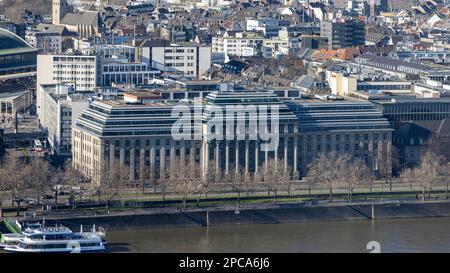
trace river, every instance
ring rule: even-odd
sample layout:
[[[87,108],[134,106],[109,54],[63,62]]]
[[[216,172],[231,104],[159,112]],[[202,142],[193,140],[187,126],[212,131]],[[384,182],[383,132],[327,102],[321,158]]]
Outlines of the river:
[[[187,228],[179,228],[144,230],[110,231],[107,235],[110,252],[154,252],[158,253],[181,252],[242,252],[246,253],[263,252],[369,252],[366,248],[369,242],[376,241],[375,245],[379,244],[381,252],[450,252],[450,218],[416,218],[414,219],[398,219],[346,221],[318,222],[283,224],[253,225]]]

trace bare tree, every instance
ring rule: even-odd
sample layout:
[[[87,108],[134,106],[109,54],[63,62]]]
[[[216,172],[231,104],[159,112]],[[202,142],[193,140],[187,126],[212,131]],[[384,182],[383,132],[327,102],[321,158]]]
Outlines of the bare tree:
[[[63,172],[61,183],[64,189],[69,191],[69,202],[72,206],[72,208],[74,208],[76,199],[77,197],[77,189],[85,178],[81,172],[73,166],[71,162],[66,162],[62,170]],[[58,188],[57,184],[55,186]]]
[[[106,204],[106,210],[109,210],[110,205],[112,201],[120,192],[124,187],[126,183],[130,177],[130,168],[122,164],[118,163],[114,163],[111,167],[105,164],[101,167],[100,180],[98,187],[99,193],[104,196]]]
[[[11,196],[11,204],[17,203],[17,211],[16,215],[19,216],[21,203],[26,194],[27,182],[30,177],[30,170],[29,165],[24,162],[24,160],[15,155],[13,155],[3,161],[1,165],[1,170],[0,183],[3,190],[10,192]]]
[[[142,194],[145,194],[145,190],[146,186],[147,185],[150,180],[151,182],[153,172],[152,168],[149,166],[145,166],[142,172],[139,176],[142,188]],[[154,187],[154,191],[156,192],[156,187]]]
[[[241,207],[241,192],[242,192],[245,185],[245,171],[240,168],[235,172],[230,172],[233,173],[232,178],[231,184],[233,185],[233,189],[237,194],[237,201],[236,203],[237,209],[238,211]]]
[[[59,196],[64,187],[64,177],[65,173],[63,169],[59,168],[54,168],[52,172],[52,174],[50,178],[50,188],[52,191],[55,199],[56,209],[57,209],[58,204]]]
[[[264,181],[267,187],[269,193],[272,192],[273,194],[273,202],[276,203],[277,196],[279,188],[286,183],[286,173],[284,167],[284,161],[279,159],[277,160],[273,159],[269,159],[268,163],[268,167],[264,169]]]
[[[450,162],[447,162],[443,164],[443,168],[440,169],[440,173],[442,178],[441,180],[446,187],[445,192],[445,198],[448,199],[449,188],[450,180]]]
[[[0,219],[4,218],[3,217],[3,192],[6,192],[8,189],[8,183],[7,179],[8,175],[8,170],[4,167],[7,165],[0,161]]]
[[[438,156],[432,152],[428,151],[422,157],[419,165],[414,170],[415,175],[416,179],[414,180],[418,185],[418,186],[422,188],[422,201],[424,201],[427,193],[430,198],[430,192],[432,188],[439,180],[439,173],[441,166],[442,158]]]
[[[329,190],[329,198],[330,202],[333,201],[333,191],[340,183],[345,175],[345,166],[349,159],[349,155],[337,155],[335,151],[328,153],[320,153],[314,162],[310,164],[309,168],[308,176],[318,183],[322,185]]]
[[[378,171],[378,176],[384,180],[384,184],[383,185],[389,182],[390,190],[392,192],[392,177],[393,175],[392,170],[394,165],[398,166],[399,163],[397,150],[392,146],[387,146],[390,144],[386,141],[382,141],[377,151],[376,163]]]
[[[250,193],[250,190],[254,188],[255,184],[255,180],[250,173],[246,172],[248,173],[244,173],[244,183],[246,192],[246,196],[249,197]]]
[[[183,209],[186,208],[187,199],[191,195],[196,193],[200,191],[201,186],[199,181],[200,180],[199,168],[196,163],[189,160],[175,160],[171,162],[171,166],[173,163],[173,170],[177,170],[171,174],[169,180],[175,191],[177,193],[182,196],[182,205]]]
[[[416,170],[415,168],[409,168],[404,170],[403,170],[400,176],[400,179],[405,182],[409,183],[410,191],[412,191],[414,183],[415,185],[417,177]]]
[[[52,168],[48,161],[41,158],[33,158],[29,164],[29,169],[28,167],[29,175],[30,189],[36,194],[37,204],[40,205],[40,201],[41,195],[47,193],[45,192],[51,188],[51,182]]]
[[[344,168],[345,172],[344,174],[344,178],[342,181],[347,190],[348,194],[348,199],[351,204],[352,201],[353,191],[358,184],[362,183],[363,179],[366,177],[367,173],[367,168],[365,164],[360,160],[359,160],[352,162],[351,160],[347,160],[344,164]]]
[[[215,169],[215,165],[213,161],[212,161],[208,163],[208,168],[206,172],[203,176],[201,180],[201,193],[205,193],[205,198],[208,198],[208,193],[210,189],[211,185],[217,182],[220,182],[221,177],[221,173],[216,170]]]

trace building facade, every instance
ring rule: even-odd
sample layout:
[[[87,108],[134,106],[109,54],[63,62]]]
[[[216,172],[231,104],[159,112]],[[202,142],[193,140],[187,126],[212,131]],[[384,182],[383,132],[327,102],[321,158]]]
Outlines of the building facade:
[[[320,32],[322,37],[328,37],[328,49],[332,50],[337,49],[356,46],[363,45],[365,44],[365,23],[361,21],[351,20],[336,20],[332,21],[321,21],[320,26]]]
[[[25,39],[34,47],[42,50],[42,53],[51,53],[60,54],[62,51],[62,38],[61,34],[57,32],[44,31],[42,32],[31,32],[27,33]]]
[[[188,43],[182,44],[171,44],[166,41],[145,41],[139,48],[140,51],[141,61],[145,63],[150,67],[154,68],[169,74],[173,73],[182,75],[189,78],[196,79],[200,78],[211,66],[211,46],[206,46]]]
[[[308,167],[317,157],[319,153],[333,152],[349,154],[354,158],[363,160],[375,174],[379,168],[379,153],[385,152],[390,163],[391,130],[388,122],[371,103],[358,101],[342,102],[295,100],[284,101],[271,92],[212,92],[199,104],[188,102],[166,102],[159,100],[153,100],[137,103],[121,101],[95,101],[80,115],[73,129],[73,163],[76,168],[95,179],[99,179],[101,166],[111,166],[116,162],[130,167],[130,180],[145,178],[149,173],[155,178],[164,178],[172,162],[177,159],[190,159],[198,163],[204,174],[212,169],[218,173],[224,173],[241,170],[247,173],[258,173],[268,167],[270,160],[282,160],[285,169],[294,177],[302,177],[307,175]],[[173,127],[180,120],[179,109],[184,109],[183,115],[193,115],[194,119],[189,121],[190,126],[180,131],[173,131]]]
[[[81,112],[88,107],[89,103],[87,99],[82,97],[80,94],[74,94],[74,85],[57,85],[40,85],[37,91],[43,99],[43,103],[41,106],[41,113],[39,116],[40,124],[46,133],[48,142],[53,154],[58,156],[69,157],[71,156],[72,146],[72,125]]]

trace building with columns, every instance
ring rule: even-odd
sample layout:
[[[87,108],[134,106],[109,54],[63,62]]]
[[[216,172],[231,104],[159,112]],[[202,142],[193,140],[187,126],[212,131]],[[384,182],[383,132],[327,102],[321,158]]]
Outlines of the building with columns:
[[[268,167],[269,159],[282,160],[285,169],[295,177],[307,176],[308,165],[322,152],[333,152],[349,154],[356,159],[363,159],[375,174],[380,163],[380,151],[386,151],[388,156],[382,158],[390,161],[391,130],[388,122],[371,103],[358,100],[332,101],[327,100],[283,99],[270,92],[241,91],[237,92],[224,92],[216,91],[209,94],[205,98],[194,102],[168,101],[158,100],[136,103],[121,101],[94,101],[78,118],[72,132],[73,147],[72,154],[74,166],[88,176],[97,179],[102,165],[117,162],[130,167],[130,180],[136,180],[144,177],[144,173],[149,172],[155,178],[163,177],[172,162],[178,159],[189,159],[199,164],[204,174],[212,167],[218,174],[241,170],[248,173],[257,173]],[[180,120],[179,110],[183,110],[183,117],[190,115],[195,117],[188,123],[194,126],[174,131],[174,127]]]
[[[338,154],[347,154],[356,160],[362,160],[369,168],[375,176],[380,169],[380,165],[386,166],[383,160],[387,160],[388,166],[391,166],[392,129],[387,119],[383,117],[382,112],[374,107],[373,103],[352,99],[347,99],[342,101],[312,99],[314,100],[304,100],[293,102],[288,102],[289,107],[296,115],[299,120],[299,128],[300,134],[298,139],[299,155],[298,162],[300,175],[303,176],[307,175],[308,166],[317,158],[320,153],[336,152]]]
[[[124,101],[94,101],[80,116],[72,130],[72,160],[75,167],[95,180],[100,178],[99,171],[102,165],[118,163],[129,166],[131,170],[130,180],[138,179],[146,172],[150,172],[153,179],[163,177],[170,163],[175,157],[193,160],[200,162],[201,141],[193,140],[175,141],[172,137],[172,126],[177,118],[171,116],[172,109],[181,103],[157,102],[149,102],[144,104],[128,103]],[[185,104],[189,109],[194,108],[189,104]]]
[[[290,169],[297,170],[297,150],[296,141],[298,134],[298,119],[278,96],[270,92],[212,92],[206,98],[203,119],[202,151],[204,160],[202,164],[204,172],[211,166],[209,162],[214,161],[215,172],[227,172],[242,170],[246,173],[257,173],[267,166],[270,158],[283,159],[286,171]],[[211,125],[210,121],[219,117],[219,122],[213,123],[223,127],[218,129],[216,125]],[[267,128],[269,133],[267,139],[263,134]],[[259,127],[268,122],[265,128]],[[271,143],[275,145],[263,145]]]

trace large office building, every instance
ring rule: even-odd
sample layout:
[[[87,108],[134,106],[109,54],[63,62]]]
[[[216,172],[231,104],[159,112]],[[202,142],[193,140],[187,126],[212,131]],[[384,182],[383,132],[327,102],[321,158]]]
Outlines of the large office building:
[[[74,85],[76,92],[93,92],[96,86],[97,68],[97,63],[96,56],[72,55],[38,55],[38,66],[36,88],[38,89],[40,85],[61,84],[70,83]],[[41,106],[43,103],[43,98],[38,91],[36,95],[37,112],[39,116],[41,113]]]
[[[130,176],[131,180],[137,179],[150,169],[153,177],[163,177],[168,167],[169,162],[174,160],[175,155],[182,156],[188,156],[193,160],[200,161],[200,147],[201,141],[174,141],[171,134],[171,128],[177,118],[171,116],[171,112],[176,104],[164,102],[151,102],[143,104],[131,104],[124,101],[94,101],[88,109],[84,111],[78,119],[72,131],[73,146],[72,151],[72,159],[74,166],[86,175],[96,179],[100,178],[100,169],[106,164],[112,164],[116,162],[129,166],[131,170]]]
[[[334,50],[337,49],[356,46],[363,45],[365,44],[365,24],[363,21],[351,20],[335,19],[332,21],[320,21],[320,35],[323,37],[327,37],[328,41],[328,49]]]
[[[341,101],[312,99],[314,100],[303,100],[296,102],[288,103],[289,107],[297,116],[299,120],[299,161],[300,173],[303,175],[307,174],[308,167],[317,157],[319,153],[324,153],[335,152],[339,154],[348,154],[355,159],[362,160],[371,170],[375,175],[379,169],[380,160],[387,158],[390,166],[390,153],[392,129],[391,129],[388,121],[383,117],[382,112],[374,107],[372,103],[358,100],[348,99]],[[386,152],[388,156],[382,155]]]
[[[211,168],[218,172],[225,173],[237,170],[253,173],[261,172],[272,159],[283,160],[285,169],[296,177],[307,176],[308,166],[319,154],[333,151],[349,154],[364,161],[375,173],[379,162],[377,157],[381,151],[385,151],[390,159],[391,131],[388,122],[371,103],[356,100],[340,102],[321,100],[284,100],[270,92],[240,91],[210,92],[202,101],[188,102],[165,101],[152,98],[143,101],[94,101],[78,118],[72,132],[73,147],[72,152],[74,166],[90,177],[98,180],[101,166],[109,166],[116,161],[131,168],[130,180],[140,179],[149,169],[155,178],[162,178],[175,159],[190,159],[198,162],[204,174]],[[173,127],[179,120],[179,115],[171,115],[174,110],[178,111],[182,109],[189,115],[195,114],[190,128],[173,134]]]
[[[388,119],[393,128],[398,128],[403,124],[411,122],[436,121],[443,120],[450,117],[450,97],[432,98],[428,99],[411,97],[412,96],[398,96],[390,99],[391,100],[374,101],[376,107],[382,111],[384,116]]]

